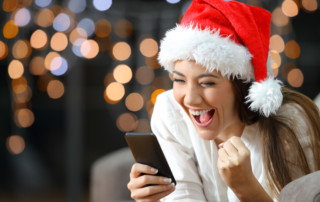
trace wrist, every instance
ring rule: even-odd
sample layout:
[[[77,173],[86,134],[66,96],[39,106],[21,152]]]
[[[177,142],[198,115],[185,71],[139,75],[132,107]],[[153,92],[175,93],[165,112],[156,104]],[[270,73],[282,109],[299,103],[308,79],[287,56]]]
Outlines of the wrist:
[[[238,199],[242,202],[257,202],[255,201],[264,202],[269,202],[273,201],[256,178],[253,175],[253,178],[249,180],[248,179],[248,183],[246,183],[246,185],[239,187],[233,190]]]

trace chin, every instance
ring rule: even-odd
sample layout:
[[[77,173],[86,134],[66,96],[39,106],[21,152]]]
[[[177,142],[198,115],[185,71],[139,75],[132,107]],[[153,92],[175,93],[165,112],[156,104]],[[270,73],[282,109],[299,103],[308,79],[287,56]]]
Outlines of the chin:
[[[196,130],[198,134],[202,139],[209,140],[214,140],[217,136],[217,135],[214,131],[210,130],[211,131],[205,131],[201,129],[201,130],[196,129]]]

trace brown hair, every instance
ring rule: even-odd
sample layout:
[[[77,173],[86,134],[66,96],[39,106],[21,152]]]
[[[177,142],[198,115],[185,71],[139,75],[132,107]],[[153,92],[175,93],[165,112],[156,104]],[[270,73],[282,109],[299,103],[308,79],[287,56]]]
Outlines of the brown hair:
[[[288,117],[278,113],[269,117],[260,116],[257,112],[253,112],[249,110],[249,104],[245,104],[245,99],[248,93],[248,89],[252,84],[235,78],[232,82],[237,102],[235,103],[238,110],[239,117],[242,122],[248,125],[258,122],[260,130],[262,134],[262,149],[264,165],[268,179],[270,185],[276,185],[274,186],[270,186],[272,193],[277,197],[282,188],[287,184],[296,178],[309,173],[313,170],[320,170],[320,119],[319,110],[315,104],[306,96],[302,94],[282,86],[283,100],[282,106],[289,103],[294,103],[298,105],[303,113],[303,118],[307,124],[310,132],[300,137],[298,133],[293,128],[293,119],[298,117]],[[308,161],[300,140],[305,138],[312,150],[314,165]]]

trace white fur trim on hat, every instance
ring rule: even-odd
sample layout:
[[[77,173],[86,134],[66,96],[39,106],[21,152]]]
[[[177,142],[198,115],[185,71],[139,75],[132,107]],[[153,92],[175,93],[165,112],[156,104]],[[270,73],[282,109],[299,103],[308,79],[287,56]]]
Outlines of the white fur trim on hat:
[[[219,31],[212,31],[208,29],[202,30],[190,24],[188,27],[177,25],[176,27],[168,31],[161,42],[159,56],[158,55],[159,63],[171,73],[174,69],[175,62],[179,60],[195,60],[196,63],[205,67],[210,72],[217,69],[223,76],[234,77],[248,81],[254,79],[254,75],[251,60],[252,56],[246,47],[235,42],[227,36],[220,36]]]
[[[253,82],[253,83],[250,87],[248,95],[246,98],[248,100],[245,102],[250,103],[249,109],[253,111],[259,112],[262,116],[268,117],[272,114],[275,114],[276,112],[280,107],[282,103],[283,97],[281,90],[281,81],[273,78],[274,77],[270,77],[265,80],[260,82]]]

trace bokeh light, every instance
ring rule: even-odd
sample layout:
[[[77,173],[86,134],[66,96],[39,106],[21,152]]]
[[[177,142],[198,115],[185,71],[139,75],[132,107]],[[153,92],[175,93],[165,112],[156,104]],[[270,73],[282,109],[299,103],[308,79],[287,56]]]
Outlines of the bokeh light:
[[[73,12],[75,13],[79,13],[83,12],[86,8],[87,4],[86,5],[86,0],[69,0],[68,5],[69,9]]]
[[[17,59],[21,59],[29,57],[31,53],[31,47],[29,43],[29,41],[25,40],[19,40],[15,42],[12,48],[12,53],[13,57]]]
[[[22,77],[17,78],[19,79],[13,79],[11,83],[13,92],[17,94],[19,94],[25,92],[28,86],[26,78],[22,76]]]
[[[54,16],[53,12],[49,9],[42,9],[36,13],[35,19],[35,23],[40,26],[45,28],[51,26],[53,22],[54,18]]]
[[[281,7],[282,11],[286,16],[290,17],[294,17],[298,15],[299,10],[298,6],[295,1],[291,0],[284,0]]]
[[[153,105],[155,104],[157,96],[163,92],[165,92],[165,90],[163,89],[158,89],[154,91],[153,92],[151,96],[151,99],[150,99]]]
[[[78,28],[73,29],[70,34],[69,37],[69,39],[72,44],[80,47],[83,42],[87,39],[87,34],[86,30],[82,29],[84,28],[76,27]]]
[[[19,27],[17,25],[14,21],[15,20],[10,20],[4,25],[3,30],[3,36],[8,39],[12,39],[13,38],[17,35],[19,31]]]
[[[111,30],[111,25],[109,21],[105,19],[101,19],[97,21],[96,21],[95,25],[95,29],[94,31],[96,35],[97,36],[101,38],[105,38],[106,37],[110,34]]]
[[[48,82],[47,89],[48,96],[53,99],[58,99],[62,97],[65,91],[64,85],[61,81],[57,80],[52,80]]]
[[[20,9],[15,13],[14,20],[17,25],[21,27],[25,26],[29,23],[31,19],[31,15],[29,10],[25,8],[22,8]]]
[[[123,61],[128,59],[131,55],[131,49],[128,43],[124,42],[118,42],[113,46],[112,51],[113,55],[116,60]]]
[[[68,40],[67,35],[61,32],[56,32],[52,37],[50,43],[51,48],[56,51],[61,51],[65,50],[68,44]]]
[[[285,47],[285,44],[283,39],[280,35],[276,34],[275,34],[271,36],[270,39],[270,49],[273,50],[277,51],[279,53],[283,52]]]
[[[151,69],[145,66],[141,66],[143,67],[139,67],[136,72],[135,77],[138,83],[142,84],[143,85],[147,85],[151,83],[154,79],[155,75],[154,76],[154,71]]]
[[[287,78],[288,83],[293,87],[297,88],[302,86],[304,79],[304,78],[303,74],[301,70],[297,68],[293,68],[293,69],[289,71]]]
[[[284,49],[285,54],[288,58],[295,59],[299,57],[300,55],[300,48],[299,44],[295,41],[293,40],[291,40],[287,42],[285,46],[285,51]]]
[[[34,57],[30,60],[29,66],[29,70],[32,75],[36,75],[37,76],[45,74],[47,71],[46,67],[45,69],[44,58],[40,56],[36,56]]]
[[[288,25],[289,21],[288,15],[287,17],[282,11],[280,7],[277,7],[272,13],[272,20],[273,24],[279,27],[282,27]]]
[[[271,54],[270,58],[273,62],[272,65],[272,69],[276,69],[280,67],[281,65],[281,58],[280,54],[276,51],[275,50],[271,50]]]
[[[41,30],[42,29],[38,29],[36,30],[32,33],[32,34],[30,38],[31,47],[35,49],[41,49],[45,47],[48,42],[48,37],[45,31]]]
[[[8,137],[6,141],[6,145],[9,152],[14,155],[17,155],[23,152],[25,148],[25,142],[23,138],[19,135],[12,135]]]
[[[318,4],[317,0],[302,0],[302,3],[301,3],[304,9],[308,11],[313,12],[317,10],[318,8]]]
[[[95,25],[93,21],[94,20],[92,20],[88,18],[83,18],[83,19],[79,21],[78,26],[80,28],[81,28],[86,31],[88,37],[92,35],[93,34],[95,29]]]
[[[47,70],[54,70],[58,69],[61,66],[62,62],[60,54],[56,52],[50,52],[46,55],[44,63]]]
[[[166,0],[166,2],[171,4],[175,4],[180,2],[180,0]]]
[[[120,101],[123,97],[125,93],[125,89],[123,85],[117,82],[114,82],[110,83],[107,87],[105,91],[106,97],[110,100],[114,102],[116,102]]]
[[[99,47],[96,41],[95,41],[91,39],[87,40],[85,40],[81,45],[80,51],[83,57],[88,58],[86,59],[91,59],[95,57],[96,57],[99,52]]]
[[[34,114],[30,109],[26,108],[20,108],[22,109],[17,109],[14,113],[14,120],[16,125],[21,128],[27,128],[31,126],[34,122],[35,118],[34,119]]]
[[[53,28],[57,31],[63,32],[69,29],[71,24],[71,20],[69,16],[68,15],[64,13],[59,13],[61,14],[58,14],[55,18],[53,22]]]
[[[46,7],[50,5],[52,1],[53,0],[35,0],[35,4],[40,7]]]
[[[128,83],[132,78],[132,71],[130,67],[126,65],[122,64],[121,64],[117,66],[116,66],[113,72],[113,76],[116,81],[123,84]]]
[[[154,39],[150,38],[145,38],[147,39],[142,40],[139,47],[141,53],[146,57],[151,57],[155,56],[158,52],[158,44]]]
[[[126,97],[125,104],[128,110],[136,112],[137,111],[141,110],[144,104],[144,101],[142,96],[138,93],[134,92],[135,93],[131,93]]]
[[[17,8],[18,4],[18,0],[3,0],[3,2],[2,7],[3,11],[7,12],[11,12],[15,10]]]
[[[56,76],[60,76],[65,74],[67,72],[68,68],[68,64],[67,60],[63,57],[56,57],[52,60],[50,72],[54,75]],[[57,66],[54,65],[57,64]]]
[[[18,104],[22,103],[26,103],[30,101],[32,97],[32,91],[30,87],[31,86],[27,86],[26,90],[21,93],[13,93],[13,101]]]
[[[95,8],[96,9],[100,11],[104,11],[108,10],[111,6],[112,4],[112,0],[93,0],[93,5]]]
[[[116,124],[119,130],[123,132],[127,132],[132,131],[136,128],[138,124],[137,117],[132,113],[123,113],[125,114],[121,114],[117,119]]]
[[[0,41],[0,60],[5,59],[7,57],[8,53],[8,46],[2,41]]]
[[[12,60],[9,64],[8,69],[8,74],[11,79],[17,79],[21,77],[23,75],[24,71],[24,67],[22,63],[20,61],[16,60]]]
[[[125,19],[120,19],[122,20],[118,20],[114,26],[114,31],[117,36],[121,38],[127,38],[131,36],[133,31],[133,27],[131,22]]]

